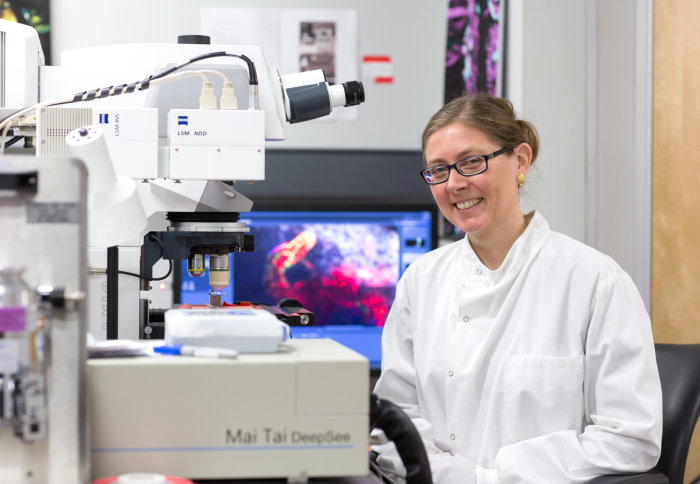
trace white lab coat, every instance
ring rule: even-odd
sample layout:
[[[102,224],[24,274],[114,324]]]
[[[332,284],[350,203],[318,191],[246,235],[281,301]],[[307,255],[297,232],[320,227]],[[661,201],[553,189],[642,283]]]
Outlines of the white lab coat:
[[[545,219],[535,212],[527,228],[511,248],[501,267],[490,271],[480,262],[466,238],[433,251],[411,264],[397,286],[396,298],[384,328],[382,372],[374,393],[401,406],[413,420],[426,443],[435,483],[577,483],[602,474],[646,471],[656,464],[660,451],[662,420],[661,392],[649,318],[633,281],[612,259],[564,235],[551,231]],[[380,462],[387,466],[399,459],[391,449],[384,450]]]

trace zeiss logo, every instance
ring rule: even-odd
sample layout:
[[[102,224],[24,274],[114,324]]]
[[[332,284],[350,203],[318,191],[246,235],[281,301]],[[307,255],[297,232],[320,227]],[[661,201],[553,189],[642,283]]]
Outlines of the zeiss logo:
[[[178,126],[184,125],[188,125],[188,116],[178,116]]]
[[[99,114],[99,124],[109,124],[109,114]]]

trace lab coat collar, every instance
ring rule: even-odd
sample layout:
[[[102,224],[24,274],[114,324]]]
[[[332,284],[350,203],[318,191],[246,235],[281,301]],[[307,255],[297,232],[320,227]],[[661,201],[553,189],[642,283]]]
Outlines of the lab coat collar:
[[[539,251],[550,232],[549,224],[539,212],[533,211],[524,216],[529,222],[526,228],[510,248],[501,266],[493,270],[488,269],[481,261],[472,248],[467,236],[463,239],[463,254],[461,268],[468,271],[481,270],[487,276],[490,283],[497,284],[505,277],[517,274],[528,261]]]

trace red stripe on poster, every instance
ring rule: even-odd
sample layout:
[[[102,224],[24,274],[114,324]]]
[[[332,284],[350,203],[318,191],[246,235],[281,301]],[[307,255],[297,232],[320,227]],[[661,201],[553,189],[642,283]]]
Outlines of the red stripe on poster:
[[[362,61],[365,62],[391,62],[391,58],[389,56],[369,55],[364,55]]]

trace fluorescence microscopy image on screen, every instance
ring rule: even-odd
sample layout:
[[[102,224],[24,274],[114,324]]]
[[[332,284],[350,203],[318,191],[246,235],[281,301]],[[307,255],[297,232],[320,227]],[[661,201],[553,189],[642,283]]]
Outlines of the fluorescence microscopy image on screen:
[[[234,268],[235,296],[237,300],[266,303],[275,303],[284,298],[294,298],[316,315],[316,325],[335,324],[359,324],[383,326],[393,299],[399,276],[399,234],[396,226],[356,223],[320,224],[291,223],[274,226],[261,225],[254,227],[255,252],[235,254]]]

